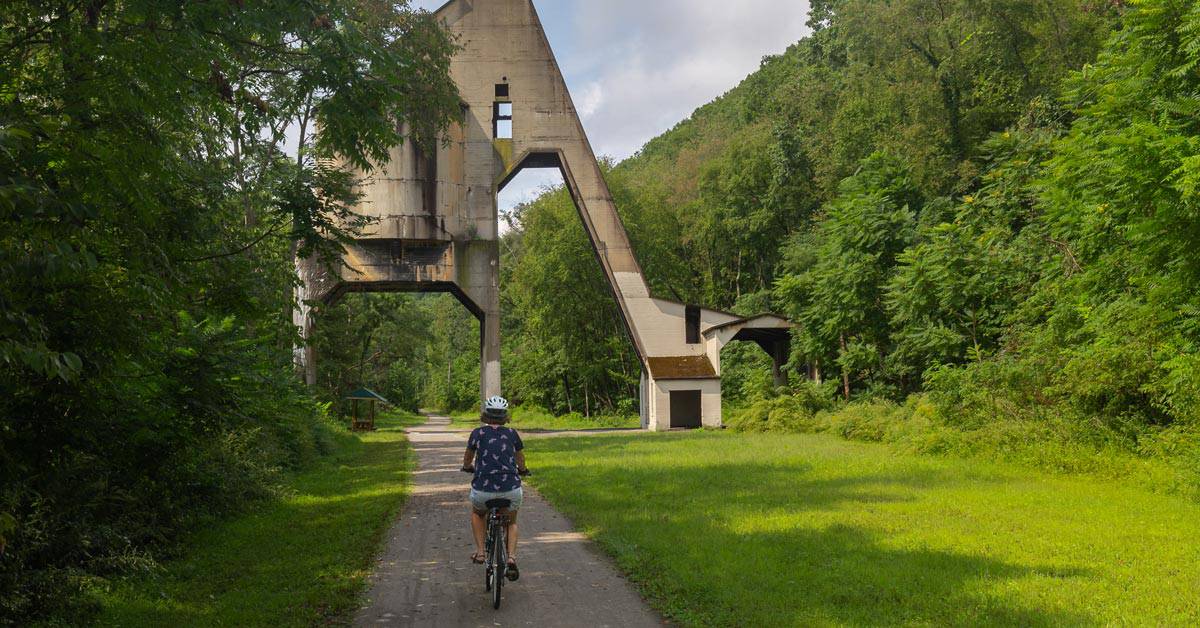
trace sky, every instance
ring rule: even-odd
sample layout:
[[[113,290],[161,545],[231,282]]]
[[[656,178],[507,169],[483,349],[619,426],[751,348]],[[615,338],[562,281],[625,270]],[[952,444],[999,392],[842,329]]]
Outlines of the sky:
[[[807,34],[808,0],[533,0],[596,154],[620,161],[636,153],[642,145],[689,116],[697,108],[726,92],[759,67],[762,57],[780,53]],[[544,187],[562,182],[556,171],[526,170],[505,189],[500,198],[500,211],[507,211],[518,204],[533,200]],[[416,0],[413,5],[435,11],[445,0]]]

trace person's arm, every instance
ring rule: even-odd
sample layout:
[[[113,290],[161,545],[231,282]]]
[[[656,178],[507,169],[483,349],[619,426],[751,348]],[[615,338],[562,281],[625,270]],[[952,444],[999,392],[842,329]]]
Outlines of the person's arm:
[[[517,465],[518,473],[523,475],[528,472],[524,451],[524,445],[519,433],[515,430],[513,430],[514,440],[514,447],[516,451],[515,458]]]
[[[473,470],[475,456],[478,449],[478,430],[473,430],[469,438],[466,450],[463,459],[463,470]]]

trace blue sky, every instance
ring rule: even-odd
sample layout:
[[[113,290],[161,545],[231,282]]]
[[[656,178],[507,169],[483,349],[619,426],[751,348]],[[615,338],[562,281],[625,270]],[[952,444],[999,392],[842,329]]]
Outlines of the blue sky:
[[[758,67],[763,55],[778,54],[808,33],[805,24],[809,6],[807,0],[534,0],[595,151],[620,161],[636,152],[643,144],[686,118],[698,107],[729,90]],[[557,173],[551,171],[528,171],[513,181],[500,198],[502,212],[535,197],[543,186],[560,182]],[[445,0],[416,0],[413,5],[435,11]]]

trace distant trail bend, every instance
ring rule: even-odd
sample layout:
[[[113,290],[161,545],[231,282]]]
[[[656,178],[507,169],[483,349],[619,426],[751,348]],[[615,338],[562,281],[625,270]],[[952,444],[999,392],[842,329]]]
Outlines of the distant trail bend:
[[[505,586],[503,607],[495,612],[485,591],[483,567],[472,564],[467,502],[468,479],[460,470],[467,432],[451,429],[446,417],[433,417],[424,425],[407,431],[419,461],[413,477],[413,490],[401,516],[389,532],[386,546],[373,574],[367,603],[355,617],[355,626],[510,626],[651,627],[665,624],[618,573],[607,558],[600,555],[581,534],[573,531],[568,521],[528,488],[521,516],[520,581]]]

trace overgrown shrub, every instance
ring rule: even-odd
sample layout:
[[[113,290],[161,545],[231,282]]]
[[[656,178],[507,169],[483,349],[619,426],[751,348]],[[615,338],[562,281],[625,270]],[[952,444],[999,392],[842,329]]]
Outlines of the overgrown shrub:
[[[108,373],[88,373],[78,381],[58,386],[59,404],[82,409],[57,419],[48,415],[31,388],[9,387],[2,406],[27,419],[6,427],[3,462],[7,479],[0,489],[0,512],[10,512],[13,523],[0,565],[0,618],[54,617],[71,623],[85,621],[89,609],[84,592],[96,579],[152,568],[155,557],[169,551],[182,534],[207,520],[242,509],[250,502],[274,495],[284,472],[304,467],[331,450],[331,430],[324,417],[325,409],[312,403],[291,377],[290,370],[273,367],[261,343],[244,341],[244,330],[231,319],[198,321],[179,314],[174,329],[157,354],[147,354],[157,365],[130,378],[120,365]],[[6,383],[22,382],[10,371]]]
[[[745,408],[735,410],[726,418],[725,423],[728,427],[736,431],[751,432],[799,432],[818,431],[818,423],[813,419],[818,412],[831,408],[833,404],[829,391],[809,382],[802,382],[794,387],[794,393],[758,399]]]
[[[885,400],[862,400],[821,410],[810,397],[789,395],[759,400],[742,409],[730,411],[726,424],[733,431],[784,433],[825,433],[856,441],[884,443],[910,453],[955,456],[1014,463],[1053,472],[1079,474],[1136,482],[1158,490],[1200,496],[1200,431],[1190,427],[1146,428],[1132,436],[1094,419],[1090,421],[1077,414],[1056,415],[1041,408],[1005,414],[1013,406],[1006,402],[993,402],[988,388],[962,395],[911,395],[904,405]],[[946,405],[946,399],[958,399],[959,405]]]
[[[827,431],[849,439],[873,442],[883,442],[899,432],[903,423],[910,415],[905,408],[889,402],[862,402],[849,404],[837,411],[826,413],[820,417],[821,431]]]
[[[570,422],[581,422],[585,420],[584,414],[577,412],[570,412],[560,417],[563,421]]]

